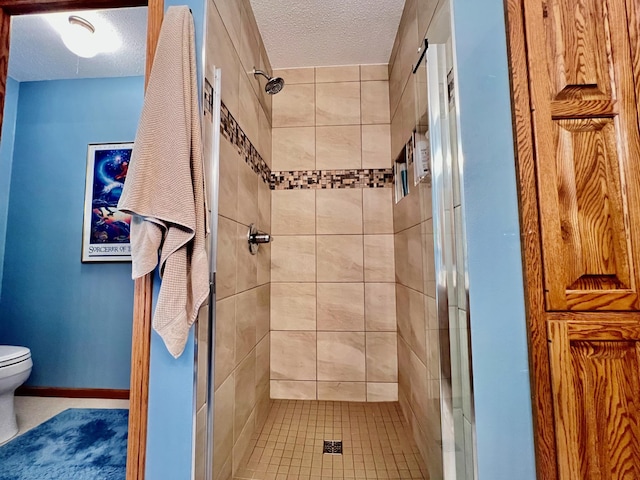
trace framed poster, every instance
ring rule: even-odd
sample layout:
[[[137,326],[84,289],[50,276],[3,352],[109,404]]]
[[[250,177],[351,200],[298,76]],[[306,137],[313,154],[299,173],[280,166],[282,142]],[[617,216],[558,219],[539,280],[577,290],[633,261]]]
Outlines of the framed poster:
[[[131,216],[120,212],[117,208],[130,162],[133,143],[89,144],[88,149],[85,191],[84,218],[82,240],[82,262],[100,262],[131,261],[130,232]]]

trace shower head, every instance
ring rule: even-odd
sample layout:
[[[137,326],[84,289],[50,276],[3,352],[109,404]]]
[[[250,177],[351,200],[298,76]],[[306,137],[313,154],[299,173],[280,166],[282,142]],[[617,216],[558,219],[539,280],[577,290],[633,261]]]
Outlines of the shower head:
[[[260,75],[264,76],[267,80],[265,87],[265,92],[271,95],[274,95],[278,93],[283,89],[285,82],[281,77],[271,77],[264,72],[260,70],[255,69],[255,66],[252,73],[255,75]]]

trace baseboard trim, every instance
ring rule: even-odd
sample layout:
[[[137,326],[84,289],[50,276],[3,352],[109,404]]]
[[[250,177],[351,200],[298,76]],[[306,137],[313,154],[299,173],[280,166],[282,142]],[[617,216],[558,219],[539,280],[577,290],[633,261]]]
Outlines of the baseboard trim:
[[[129,389],[103,389],[81,388],[42,387],[34,386],[21,386],[16,391],[16,395],[21,396],[52,397],[83,398],[116,399],[129,399]]]

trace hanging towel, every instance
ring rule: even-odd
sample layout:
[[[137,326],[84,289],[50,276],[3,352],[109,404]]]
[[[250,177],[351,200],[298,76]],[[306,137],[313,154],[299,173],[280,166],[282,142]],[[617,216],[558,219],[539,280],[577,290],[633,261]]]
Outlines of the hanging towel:
[[[182,7],[169,7],[164,19],[145,98],[127,177],[118,208],[133,215],[131,229],[132,275],[134,279],[153,271],[160,260],[161,285],[152,324],[173,356],[177,358],[184,350],[190,328],[209,293],[208,264],[205,246],[205,206],[203,161],[196,74],[194,27],[189,8]]]

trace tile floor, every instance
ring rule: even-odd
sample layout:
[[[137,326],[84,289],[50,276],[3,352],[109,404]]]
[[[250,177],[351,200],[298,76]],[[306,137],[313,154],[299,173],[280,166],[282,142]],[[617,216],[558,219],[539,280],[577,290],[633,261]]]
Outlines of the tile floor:
[[[261,432],[257,434],[256,445],[243,470],[236,474],[235,479],[284,480],[367,479],[428,479],[426,467],[411,436],[410,431],[403,417],[398,403],[368,403],[312,401],[274,400],[270,414]],[[343,440],[343,455],[323,455],[323,440]]]

